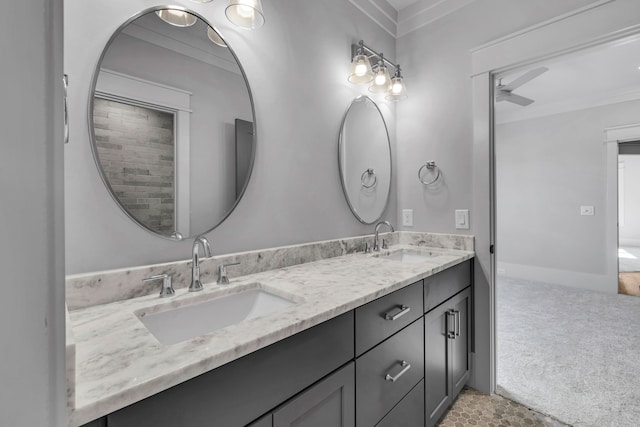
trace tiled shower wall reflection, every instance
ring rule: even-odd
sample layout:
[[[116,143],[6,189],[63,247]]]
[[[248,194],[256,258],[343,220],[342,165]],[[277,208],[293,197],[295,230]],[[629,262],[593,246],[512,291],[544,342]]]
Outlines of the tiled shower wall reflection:
[[[170,234],[175,230],[174,221],[174,114],[100,98],[94,98],[94,124],[97,150],[104,172],[121,203],[133,216],[153,230],[165,234]]]

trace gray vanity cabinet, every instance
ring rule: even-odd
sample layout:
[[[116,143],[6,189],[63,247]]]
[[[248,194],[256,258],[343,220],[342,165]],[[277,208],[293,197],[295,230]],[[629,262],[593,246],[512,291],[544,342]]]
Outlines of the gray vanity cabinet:
[[[430,427],[435,425],[451,404],[468,380],[470,373],[469,369],[470,327],[471,288],[469,287],[429,312],[425,316],[425,406],[426,426]]]
[[[424,426],[424,380],[421,380],[408,395],[403,398],[401,402],[396,405],[375,427],[411,427]]]
[[[313,386],[273,412],[273,427],[355,427],[355,420],[354,363],[352,362],[341,369]]]
[[[245,426],[352,360],[354,356],[354,321],[353,312],[349,312],[209,372],[115,412],[107,416],[107,427],[198,427],[202,426],[217,427]]]
[[[356,359],[356,389],[357,427],[370,427],[375,425],[418,384],[424,375],[423,342],[423,320],[421,318],[360,357]]]

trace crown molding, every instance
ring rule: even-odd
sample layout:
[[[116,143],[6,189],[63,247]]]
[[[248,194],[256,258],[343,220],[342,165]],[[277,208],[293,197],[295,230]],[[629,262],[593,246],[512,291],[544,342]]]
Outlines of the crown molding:
[[[421,0],[399,11],[398,15],[397,32],[397,37],[401,37],[430,24],[474,2],[476,0]]]
[[[352,4],[388,33],[395,38],[397,33],[397,11],[385,0],[348,0]]]
[[[395,38],[401,37],[420,28],[430,24],[450,14],[475,1],[476,0],[421,0],[398,11],[386,0],[349,0],[352,4],[366,15],[383,29]]]

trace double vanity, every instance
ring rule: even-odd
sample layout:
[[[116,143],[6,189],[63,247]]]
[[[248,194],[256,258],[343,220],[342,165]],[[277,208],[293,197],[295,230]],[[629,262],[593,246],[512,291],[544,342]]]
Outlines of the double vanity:
[[[473,237],[407,232],[382,234],[391,246],[369,254],[362,251],[373,237],[366,236],[200,259],[203,292],[187,292],[191,269],[188,261],[68,277],[68,361],[70,424],[96,426],[237,426],[342,425],[347,426],[434,425],[469,378]],[[142,282],[145,277],[164,273],[173,277],[175,296],[158,298],[161,282]],[[221,264],[241,263],[228,269],[229,285],[215,284]]]
[[[116,28],[99,56],[88,93],[88,133],[97,172],[120,211],[113,214],[118,224],[127,218],[137,225],[117,246],[124,260],[111,265],[128,265],[127,249],[133,256],[151,260],[172,258],[178,247],[193,238],[193,260],[70,276],[66,279],[67,325],[67,397],[71,427],[320,426],[433,426],[470,376],[473,236],[394,231],[390,223],[379,220],[389,211],[392,175],[391,142],[383,113],[373,99],[359,94],[350,102],[339,129],[338,158],[341,185],[347,204],[360,224],[376,225],[377,234],[209,257],[208,234],[232,214],[250,184],[258,137],[253,96],[239,57],[253,52],[245,49],[238,57],[221,33],[198,11],[153,5],[124,19],[130,3],[72,1],[65,5],[80,16],[87,7],[97,16],[109,16]],[[99,233],[115,228],[106,208],[90,218]],[[70,40],[86,41],[82,20],[69,20],[65,30]],[[379,226],[386,223],[391,232],[378,236]],[[96,191],[77,191],[86,206],[85,196]],[[150,248],[144,255],[136,247]]]

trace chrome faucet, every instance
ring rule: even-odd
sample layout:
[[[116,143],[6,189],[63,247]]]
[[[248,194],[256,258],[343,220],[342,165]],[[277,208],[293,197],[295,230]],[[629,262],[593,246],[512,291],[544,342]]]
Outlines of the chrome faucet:
[[[389,221],[381,221],[376,225],[375,230],[375,236],[374,240],[373,251],[380,251],[379,240],[379,230],[381,225],[387,225],[391,232],[395,231],[393,227]],[[386,244],[383,244],[383,249],[386,249]]]
[[[188,289],[189,292],[194,292],[203,290],[203,286],[200,280],[199,252],[199,246],[203,248],[204,257],[211,257],[211,250],[209,242],[204,236],[200,236],[195,239],[193,244],[192,251],[192,280],[190,285]]]

